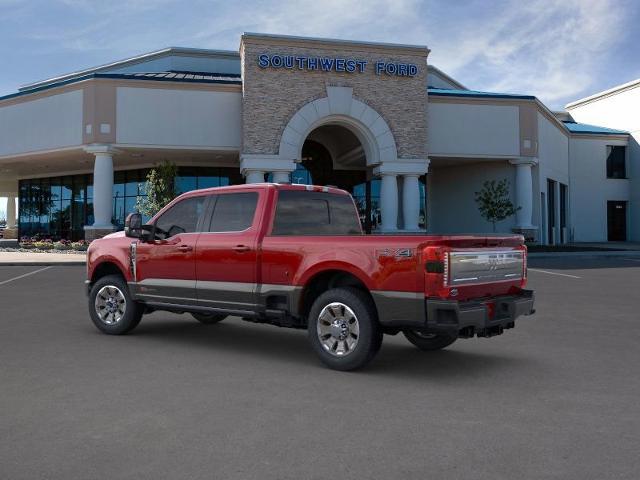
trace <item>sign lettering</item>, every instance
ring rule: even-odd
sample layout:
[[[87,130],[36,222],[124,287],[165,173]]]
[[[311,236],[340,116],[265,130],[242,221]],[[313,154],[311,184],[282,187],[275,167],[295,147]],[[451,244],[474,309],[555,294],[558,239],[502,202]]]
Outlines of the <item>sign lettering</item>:
[[[263,69],[271,68],[274,69],[287,69],[291,70],[295,69],[305,71],[317,71],[347,73],[355,73],[359,74],[364,73],[367,69],[368,61],[359,59],[332,57],[313,57],[275,54],[260,54],[258,57],[258,66]],[[388,76],[413,77],[418,74],[418,68],[416,64],[394,62],[376,61],[374,64],[374,73],[379,76],[384,75]]]

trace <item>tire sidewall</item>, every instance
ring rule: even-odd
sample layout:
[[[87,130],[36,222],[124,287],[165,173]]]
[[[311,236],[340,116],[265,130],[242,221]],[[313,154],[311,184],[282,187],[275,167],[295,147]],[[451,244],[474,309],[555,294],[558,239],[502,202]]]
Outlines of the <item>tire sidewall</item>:
[[[444,333],[438,334],[432,338],[426,338],[422,337],[413,331],[411,330],[404,330],[403,333],[406,339],[415,346],[424,351],[434,351],[443,349],[454,343],[457,339],[456,335]]]
[[[93,284],[89,294],[88,304],[90,316],[95,326],[103,333],[114,335],[121,335],[130,331],[138,325],[142,315],[142,310],[139,304],[132,299],[127,284],[120,276],[114,275],[109,275],[99,279]],[[105,324],[99,317],[95,309],[95,299],[100,289],[108,285],[112,285],[122,291],[126,301],[125,312],[122,319],[117,323],[113,325]]]
[[[206,325],[215,324],[220,322],[227,318],[227,315],[223,314],[205,314],[193,312],[192,311],[191,315],[194,319],[201,323]]]
[[[376,313],[371,301],[366,294],[355,288],[335,288],[322,293],[314,302],[310,310],[308,320],[308,336],[312,347],[324,364],[333,369],[346,371],[361,368],[370,361],[380,348],[382,334],[378,325]],[[333,302],[340,302],[352,309],[358,320],[359,332],[358,341],[354,351],[343,357],[334,356],[324,349],[317,334],[317,324],[319,315],[324,307]]]

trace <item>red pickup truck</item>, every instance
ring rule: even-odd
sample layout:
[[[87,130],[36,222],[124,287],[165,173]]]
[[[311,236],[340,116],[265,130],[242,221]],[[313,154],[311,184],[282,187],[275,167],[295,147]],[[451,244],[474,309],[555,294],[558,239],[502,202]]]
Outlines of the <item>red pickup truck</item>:
[[[87,284],[90,315],[96,327],[106,334],[124,334],[136,327],[144,313],[159,310],[190,314],[203,324],[217,323],[229,315],[285,327],[306,328],[312,347],[326,365],[334,369],[349,370],[361,367],[372,359],[381,346],[383,334],[403,333],[409,341],[424,351],[444,348],[459,338],[490,337],[513,327],[516,317],[533,313],[534,292],[524,289],[527,280],[526,249],[521,236],[429,235],[363,235],[354,201],[346,191],[328,187],[264,183],[198,190],[179,196],[159,212],[149,223],[143,225],[140,214],[128,215],[125,230],[92,242],[88,250]]]

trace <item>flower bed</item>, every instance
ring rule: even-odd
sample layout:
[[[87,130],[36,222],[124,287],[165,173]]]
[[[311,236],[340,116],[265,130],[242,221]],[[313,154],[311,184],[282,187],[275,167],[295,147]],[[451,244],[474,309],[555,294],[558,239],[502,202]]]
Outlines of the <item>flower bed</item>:
[[[74,242],[72,241],[63,239],[59,240],[54,240],[50,238],[34,237],[21,237],[18,248],[2,248],[0,251],[18,252],[57,253],[84,254],[88,248],[89,242],[82,240]]]

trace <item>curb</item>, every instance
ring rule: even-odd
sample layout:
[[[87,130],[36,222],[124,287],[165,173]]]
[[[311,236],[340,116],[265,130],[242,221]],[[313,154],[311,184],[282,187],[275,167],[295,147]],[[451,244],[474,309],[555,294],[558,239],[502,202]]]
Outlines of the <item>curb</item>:
[[[640,258],[640,251],[636,250],[626,250],[622,251],[595,251],[573,252],[538,252],[528,253],[527,258],[555,258],[578,257],[594,257],[605,258],[609,257],[612,258],[627,257]]]

